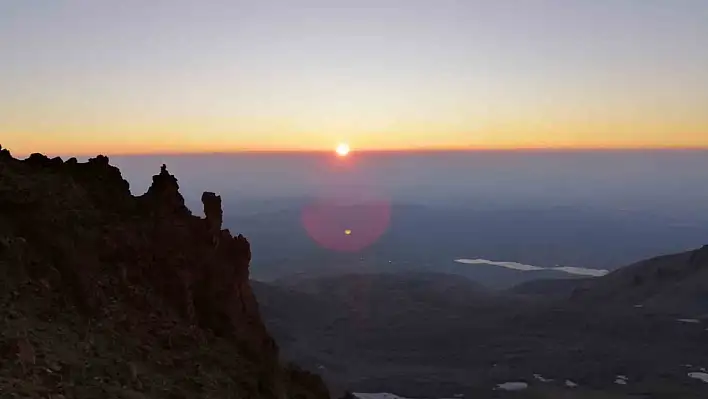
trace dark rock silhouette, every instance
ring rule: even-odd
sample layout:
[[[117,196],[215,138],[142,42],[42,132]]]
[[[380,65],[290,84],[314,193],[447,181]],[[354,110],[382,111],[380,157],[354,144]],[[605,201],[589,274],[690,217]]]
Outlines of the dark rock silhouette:
[[[11,153],[9,152],[10,151],[1,147],[3,146],[0,146],[0,159],[2,159],[6,160],[11,158]]]
[[[204,207],[204,212],[208,226],[208,228],[214,239],[216,245],[219,241],[223,220],[223,214],[221,202],[221,197],[211,192],[204,192],[201,199]]]
[[[143,198],[147,204],[147,208],[151,208],[151,210],[156,212],[163,217],[169,215],[184,217],[191,215],[191,213],[185,205],[184,198],[180,193],[177,179],[167,171],[166,165],[162,165],[159,175],[153,176],[152,184]]]
[[[135,197],[118,169],[110,165],[108,158],[100,155],[84,163],[34,154],[24,161],[13,159],[6,150],[0,150],[0,270],[3,276],[0,298],[0,316],[13,321],[3,333],[0,349],[14,334],[27,336],[38,352],[38,365],[29,370],[1,367],[2,375],[48,382],[45,390],[70,397],[81,397],[80,389],[87,388],[82,397],[111,397],[91,390],[95,380],[80,382],[71,391],[37,374],[61,361],[70,375],[87,375],[83,359],[94,360],[105,384],[152,392],[151,397],[175,397],[170,391],[229,398],[239,391],[242,397],[327,397],[327,392],[319,377],[279,364],[278,348],[264,326],[249,281],[250,244],[246,238],[222,229],[221,198],[213,193],[204,193],[205,219],[194,216],[186,207],[177,180],[163,165],[146,194]],[[73,363],[61,356],[54,346],[63,341],[83,346],[88,332],[108,346]],[[49,336],[44,342],[32,324],[51,323],[43,331],[64,331],[72,338]],[[128,363],[132,383],[125,380],[109,364]],[[201,376],[177,379],[169,389],[158,388],[171,373]],[[115,353],[113,360],[92,358]],[[67,353],[82,352],[72,346]]]
[[[703,247],[693,252],[689,260],[690,264],[697,269],[703,267],[708,267],[708,245],[704,245]]]

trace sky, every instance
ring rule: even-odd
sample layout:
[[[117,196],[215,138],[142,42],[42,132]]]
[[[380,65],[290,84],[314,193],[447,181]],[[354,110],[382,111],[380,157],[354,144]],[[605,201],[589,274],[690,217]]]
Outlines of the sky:
[[[0,0],[0,143],[15,153],[89,153],[218,152],[246,150],[332,150],[340,142],[348,142],[353,150],[466,148],[549,148],[708,147],[708,1],[700,0],[362,0],[154,1]]]

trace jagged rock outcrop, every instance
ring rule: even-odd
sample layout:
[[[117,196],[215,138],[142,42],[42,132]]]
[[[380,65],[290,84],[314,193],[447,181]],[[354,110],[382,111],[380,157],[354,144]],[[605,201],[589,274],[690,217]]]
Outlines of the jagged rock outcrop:
[[[221,197],[211,192],[205,192],[202,196],[202,200],[204,208],[204,212],[206,219],[209,224],[210,230],[216,234],[216,233],[220,232],[223,221],[223,214]]]
[[[73,335],[66,342],[84,345],[89,330],[104,342],[99,356],[119,352],[114,362],[131,361],[129,376],[115,376],[104,361],[98,368],[105,372],[95,377],[132,390],[151,393],[148,397],[177,397],[168,392],[183,391],[213,397],[294,397],[327,397],[320,379],[298,370],[280,366],[276,344],[263,325],[249,281],[250,244],[246,238],[222,229],[221,198],[211,192],[203,195],[206,219],[194,216],[185,205],[177,180],[164,165],[144,196],[132,196],[128,183],[104,155],[84,163],[36,154],[21,162],[0,147],[0,272],[4,273],[0,295],[0,315],[11,321],[0,342],[0,349],[13,346],[16,339],[40,347],[36,368],[0,368],[0,390],[7,389],[10,379],[32,378],[44,382],[46,372],[58,361],[70,380],[78,371],[86,375],[91,356],[76,348],[66,350],[82,352],[76,364],[63,360],[43,339],[57,340],[49,331],[63,328]],[[212,380],[197,383],[180,381],[172,387],[160,388],[167,377],[157,378],[151,386],[150,377],[175,371],[192,381],[192,373]],[[63,384],[36,382],[50,391],[81,398],[75,386],[71,390]],[[139,374],[132,365],[133,358],[145,369]],[[33,324],[48,325],[40,334]],[[101,397],[121,397],[102,392]],[[185,372],[196,364],[200,369]]]
[[[11,153],[9,152],[10,151],[1,147],[3,146],[0,146],[0,159],[5,160],[7,160],[11,158]]]
[[[146,204],[146,208],[151,210],[161,217],[173,215],[177,217],[185,217],[192,214],[185,205],[184,199],[179,190],[179,186],[176,178],[167,171],[166,165],[163,164],[158,175],[153,176],[152,183],[147,192],[142,198]]]

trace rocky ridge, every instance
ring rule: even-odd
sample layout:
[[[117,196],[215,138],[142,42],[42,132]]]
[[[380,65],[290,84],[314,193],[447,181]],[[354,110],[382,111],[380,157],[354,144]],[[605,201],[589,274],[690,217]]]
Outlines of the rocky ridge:
[[[103,155],[84,163],[36,154],[20,161],[0,147],[0,309],[0,316],[8,327],[1,330],[0,349],[10,361],[0,366],[0,393],[31,397],[110,397],[123,398],[194,397],[313,398],[328,397],[320,377],[280,363],[277,345],[264,326],[249,281],[250,244],[246,238],[222,229],[221,198],[212,192],[202,195],[205,218],[193,216],[185,204],[176,178],[163,166],[144,195],[134,197],[118,169]]]

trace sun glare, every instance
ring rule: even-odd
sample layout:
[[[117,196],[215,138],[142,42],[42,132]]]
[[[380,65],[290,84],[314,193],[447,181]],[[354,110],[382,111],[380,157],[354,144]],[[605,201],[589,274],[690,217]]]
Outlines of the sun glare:
[[[341,157],[347,156],[349,154],[350,150],[350,148],[348,144],[344,143],[340,143],[337,147],[336,149],[336,153]]]

